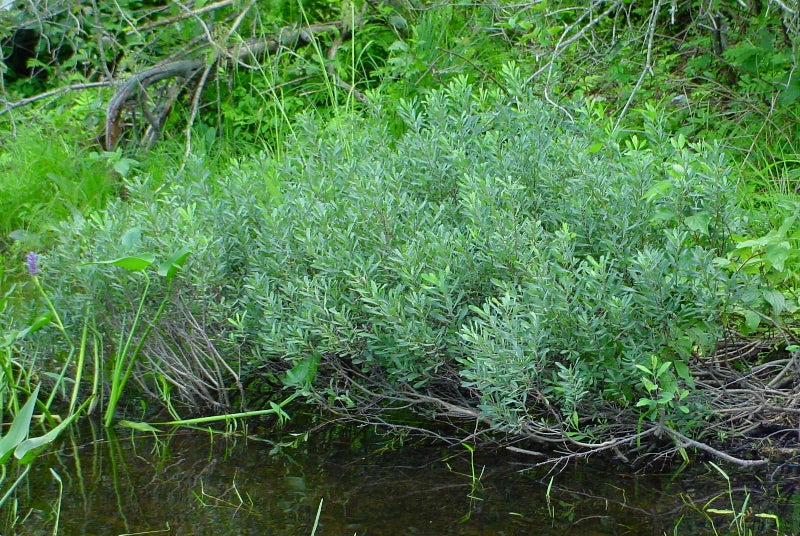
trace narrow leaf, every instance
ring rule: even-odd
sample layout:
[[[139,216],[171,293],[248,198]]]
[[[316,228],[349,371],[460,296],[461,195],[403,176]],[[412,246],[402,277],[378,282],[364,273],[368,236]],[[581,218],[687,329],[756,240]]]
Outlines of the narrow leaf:
[[[121,426],[144,432],[150,432],[161,433],[161,430],[147,423],[141,422],[135,422],[124,420],[122,420],[117,423],[120,427]]]
[[[15,340],[23,337],[30,333],[37,331],[51,322],[52,318],[52,314],[48,312],[43,314],[36,318],[32,324],[17,333],[14,338]]]

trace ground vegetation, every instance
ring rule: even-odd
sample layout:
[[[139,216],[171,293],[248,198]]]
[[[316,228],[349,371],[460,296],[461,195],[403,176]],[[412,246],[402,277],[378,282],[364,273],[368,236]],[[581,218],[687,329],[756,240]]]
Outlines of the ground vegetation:
[[[531,463],[555,463],[604,451],[636,464],[698,452],[745,465],[795,458],[798,393],[796,324],[798,271],[797,181],[798,11],[779,0],[756,2],[443,2],[267,1],[78,3],[65,0],[0,11],[3,54],[0,163],[4,342],[4,412],[21,430],[40,382],[50,390],[44,408],[64,399],[71,411],[103,409],[104,422],[153,420],[152,409],[171,412],[170,421],[265,410],[281,421],[291,416],[284,401],[303,398],[334,418],[451,443],[478,441],[531,455]],[[0,455],[10,455],[25,434],[15,434]]]

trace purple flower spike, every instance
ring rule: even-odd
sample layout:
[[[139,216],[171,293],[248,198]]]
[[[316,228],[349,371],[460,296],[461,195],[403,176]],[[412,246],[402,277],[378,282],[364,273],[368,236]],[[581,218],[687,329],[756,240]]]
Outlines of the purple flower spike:
[[[37,261],[37,256],[34,252],[30,252],[27,256],[27,271],[31,276],[35,276],[39,274],[39,271]]]

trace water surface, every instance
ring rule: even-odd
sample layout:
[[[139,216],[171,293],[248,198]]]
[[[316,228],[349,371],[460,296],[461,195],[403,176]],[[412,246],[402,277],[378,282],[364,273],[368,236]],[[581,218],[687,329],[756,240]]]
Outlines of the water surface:
[[[731,509],[731,496],[737,509],[747,500],[748,524],[755,534],[778,534],[773,520],[755,515],[777,513],[785,519],[780,534],[794,534],[800,526],[798,475],[791,469],[774,467],[759,475],[743,474],[734,477],[732,495],[727,493],[728,485],[711,466],[700,462],[679,474],[634,474],[623,464],[605,460],[579,461],[551,474],[526,469],[533,460],[508,453],[478,450],[473,459],[466,447],[396,446],[367,428],[333,429],[279,449],[274,442],[185,430],[162,436],[118,431],[117,437],[86,423],[55,452],[40,457],[31,473],[26,489],[20,490],[18,515],[27,517],[12,534],[37,535],[53,534],[56,510],[60,511],[59,536],[145,534],[238,536],[249,535],[310,536],[322,500],[317,536],[484,535],[615,535],[714,534],[709,516],[721,535],[728,533],[732,514],[708,514],[709,509]],[[64,486],[59,509],[59,486],[50,469],[58,473]],[[760,483],[753,476],[764,478],[777,469],[773,480]]]

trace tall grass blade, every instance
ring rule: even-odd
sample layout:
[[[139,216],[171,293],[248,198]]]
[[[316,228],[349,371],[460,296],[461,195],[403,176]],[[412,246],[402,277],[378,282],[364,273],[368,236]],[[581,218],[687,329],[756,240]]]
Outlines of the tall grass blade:
[[[322,498],[321,497],[314,523],[312,529],[311,536],[315,536],[321,514],[324,499]]]

